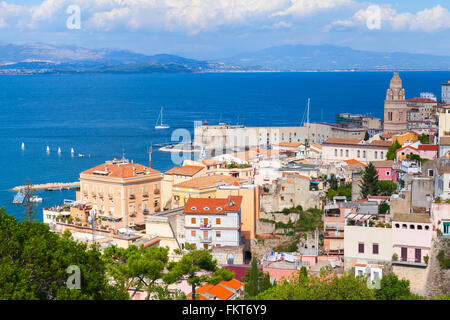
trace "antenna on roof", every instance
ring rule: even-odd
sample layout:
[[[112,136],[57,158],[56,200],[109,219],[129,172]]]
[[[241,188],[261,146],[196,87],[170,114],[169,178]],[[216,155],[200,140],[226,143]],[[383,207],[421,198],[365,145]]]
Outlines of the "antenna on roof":
[[[125,160],[125,151],[123,147],[122,150],[122,160]]]

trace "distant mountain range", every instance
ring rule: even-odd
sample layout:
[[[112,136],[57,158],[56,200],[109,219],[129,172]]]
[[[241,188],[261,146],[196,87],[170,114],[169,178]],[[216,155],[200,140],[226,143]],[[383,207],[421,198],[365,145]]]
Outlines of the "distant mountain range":
[[[443,56],[419,54],[402,53],[398,52],[394,53],[387,53],[355,50],[349,47],[345,47],[329,45],[312,46],[310,45],[283,45],[285,46],[271,47],[263,50],[252,52],[244,53],[222,60],[226,63],[244,66],[256,65],[279,70],[292,71],[323,71],[346,70],[376,71],[383,70],[389,71],[396,70],[400,71],[409,70],[450,70],[450,56]]]
[[[88,49],[75,46],[57,46],[40,43],[33,43],[20,45],[4,43],[0,43],[0,74],[56,74],[79,73],[179,73],[224,72],[275,71],[346,71],[351,70],[362,71],[446,70],[450,70],[450,57],[446,56],[400,53],[385,53],[355,50],[348,47],[343,47],[328,45],[317,46],[301,45],[289,45],[273,47],[258,51],[245,53],[219,60],[201,61],[168,54],[146,55],[125,50],[111,49]]]

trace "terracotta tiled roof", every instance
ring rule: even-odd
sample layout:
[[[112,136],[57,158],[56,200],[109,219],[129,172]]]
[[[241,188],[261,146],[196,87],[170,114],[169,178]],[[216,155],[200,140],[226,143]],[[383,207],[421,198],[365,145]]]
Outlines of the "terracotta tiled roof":
[[[361,165],[366,167],[368,166],[363,163],[355,159],[348,159],[350,160],[345,160],[343,161],[350,165]]]
[[[437,151],[439,150],[439,146],[437,145],[429,145],[421,144],[423,145],[419,145],[418,149],[420,150],[433,151]]]
[[[193,176],[197,173],[204,169],[204,167],[200,166],[193,166],[188,165],[180,167],[175,167],[165,172],[165,174],[170,175],[176,175],[189,176]]]
[[[410,145],[406,145],[408,146],[405,146],[396,150],[397,153],[400,151],[408,148],[411,149],[418,151],[418,149]]]
[[[122,164],[115,164],[106,162],[106,163],[99,165],[95,167],[82,172],[81,174],[92,175],[96,175],[108,177],[121,178],[127,178],[146,175],[147,174],[160,174],[161,172],[157,170],[138,164],[134,163]]]
[[[375,146],[390,147],[392,145],[392,141],[379,140],[375,140],[370,143],[371,146]]]
[[[242,196],[230,196],[227,198],[189,198],[185,206],[184,210],[184,214],[225,214],[228,212],[238,212],[240,209],[242,201]]]
[[[355,145],[360,144],[361,140],[357,139],[347,139],[333,138],[329,138],[322,144],[338,144],[351,145]]]
[[[227,185],[231,185],[235,182],[242,183],[246,182],[246,180],[242,180],[228,175],[210,175],[212,176],[207,176],[195,178],[179,183],[174,185],[174,187],[180,187],[197,189],[202,188],[215,187],[219,183],[223,183]]]
[[[411,98],[406,101],[410,102],[425,103],[436,103],[437,105],[437,101],[432,100],[430,99],[418,97],[413,97],[415,98]]]
[[[303,145],[301,143],[291,142],[282,142],[278,144],[280,145],[278,146],[287,147],[291,147],[295,148],[301,146],[299,145]]]
[[[218,284],[208,291],[208,293],[216,297],[221,300],[228,300],[232,295],[233,297],[234,292],[231,291],[220,284]]]
[[[392,168],[394,161],[392,160],[387,160],[383,161],[374,161],[370,162],[374,165],[375,168]]]
[[[225,161],[221,161],[210,159],[206,159],[208,160],[202,160],[201,162],[206,166],[217,165],[225,163],[223,162]]]
[[[235,290],[243,289],[244,288],[244,284],[241,282],[235,279],[231,279],[233,280],[225,281],[221,281],[220,285],[221,284],[227,287],[231,288]]]
[[[310,146],[321,150],[322,150],[322,145],[318,144],[313,144]]]
[[[214,299],[227,300],[232,297],[236,293],[234,292],[240,289],[243,290],[245,284],[235,279],[228,281],[221,281],[218,285],[213,285],[207,284],[203,286],[196,289],[196,294],[199,294],[199,300],[205,300]],[[192,292],[186,296],[188,300],[192,300]]]

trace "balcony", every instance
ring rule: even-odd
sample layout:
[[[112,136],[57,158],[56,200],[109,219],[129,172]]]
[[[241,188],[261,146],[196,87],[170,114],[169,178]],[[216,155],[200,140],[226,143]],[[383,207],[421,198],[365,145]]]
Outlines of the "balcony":
[[[129,198],[130,200],[134,200],[135,199],[135,195],[131,194],[130,193]]]
[[[136,217],[136,214],[134,213],[130,213],[129,216],[132,217]]]
[[[101,191],[99,194],[100,199],[101,198],[103,198],[103,193]]]
[[[144,198],[148,198],[149,197],[148,193],[143,193],[142,196]]]
[[[210,237],[202,237],[204,238],[200,238],[200,242],[203,243],[210,243],[212,242],[212,238]]]
[[[154,192],[154,194],[158,195],[159,193],[160,195],[160,190],[159,189],[155,189]]]
[[[113,194],[108,194],[108,198],[111,199],[113,199]]]
[[[427,264],[423,262],[417,262],[414,260],[400,260],[396,261],[392,261],[392,265],[404,266],[411,267],[422,268],[426,268],[427,266]]]
[[[143,212],[144,215],[148,215],[149,214],[149,210],[148,209],[144,209]]]
[[[211,224],[200,224],[200,229],[211,229]]]

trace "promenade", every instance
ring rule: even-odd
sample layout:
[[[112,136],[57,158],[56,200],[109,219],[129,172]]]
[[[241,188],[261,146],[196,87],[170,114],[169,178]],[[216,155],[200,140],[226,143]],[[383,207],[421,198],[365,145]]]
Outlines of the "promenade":
[[[54,190],[61,189],[72,189],[76,188],[80,186],[80,182],[71,182],[67,183],[53,182],[54,183],[37,184],[32,186],[32,189],[36,190],[49,189],[56,189]],[[17,186],[12,189],[14,191],[19,191],[19,190],[24,188],[24,186]]]

